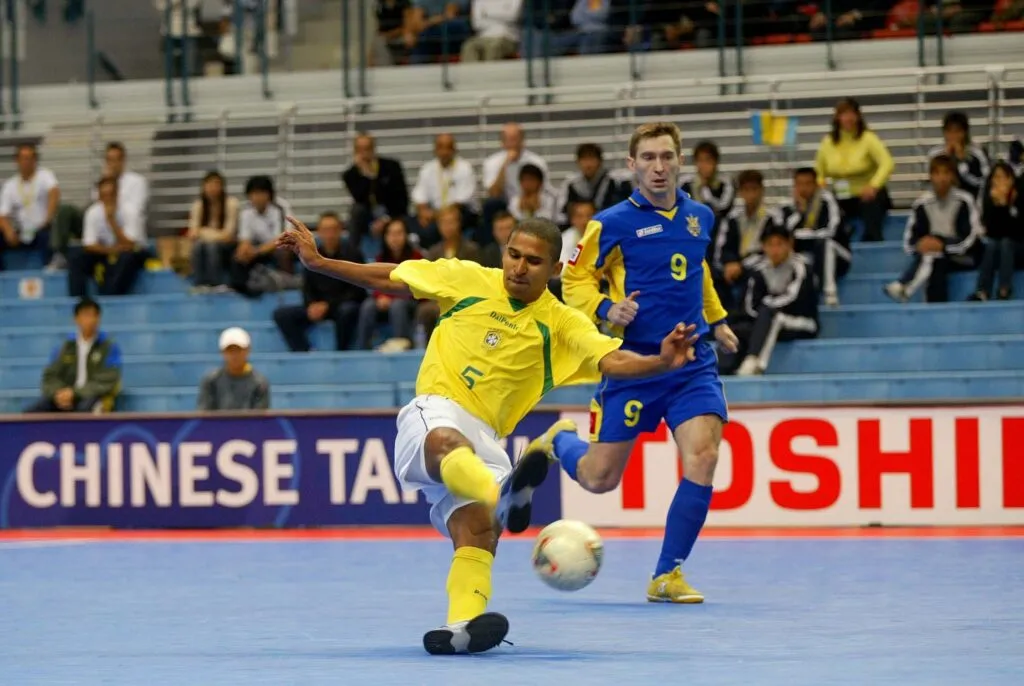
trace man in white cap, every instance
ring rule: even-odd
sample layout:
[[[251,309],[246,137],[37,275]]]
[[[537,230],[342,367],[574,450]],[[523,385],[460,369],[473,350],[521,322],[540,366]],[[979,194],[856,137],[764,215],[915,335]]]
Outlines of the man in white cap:
[[[254,370],[248,361],[251,344],[251,338],[245,330],[239,327],[231,327],[222,332],[219,341],[219,346],[225,362],[224,366],[208,373],[201,381],[196,409],[203,411],[220,410],[264,410],[269,408],[270,400],[270,386],[268,380],[261,374]]]

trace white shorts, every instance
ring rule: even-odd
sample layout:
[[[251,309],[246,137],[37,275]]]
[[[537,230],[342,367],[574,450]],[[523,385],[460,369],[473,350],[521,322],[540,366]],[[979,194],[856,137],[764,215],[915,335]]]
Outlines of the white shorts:
[[[448,536],[447,522],[452,513],[473,501],[452,495],[443,484],[433,480],[427,473],[424,455],[425,438],[429,432],[437,428],[450,428],[459,432],[469,440],[474,450],[494,474],[497,482],[502,482],[512,470],[510,460],[493,429],[449,399],[434,395],[422,395],[415,398],[398,413],[395,449],[394,470],[402,488],[409,491],[421,490],[431,505],[430,518],[434,527],[444,535]]]

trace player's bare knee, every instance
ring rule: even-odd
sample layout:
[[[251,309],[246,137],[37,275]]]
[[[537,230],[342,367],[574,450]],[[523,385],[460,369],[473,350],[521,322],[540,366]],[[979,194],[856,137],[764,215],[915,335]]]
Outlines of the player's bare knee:
[[[428,475],[435,481],[441,482],[440,467],[441,461],[447,454],[460,447],[468,447],[472,448],[472,444],[459,432],[451,428],[442,427],[431,430],[427,435],[424,442],[424,460]]]
[[[580,483],[585,486],[587,491],[598,494],[608,492],[613,490],[619,485],[622,475],[621,471],[614,468],[614,466],[608,466],[597,464],[586,470],[584,474],[579,474],[580,478]]]
[[[495,553],[500,528],[496,527],[492,511],[484,505],[477,503],[471,503],[453,512],[448,521],[448,530],[455,549],[463,547],[475,547]]]
[[[686,476],[689,480],[702,485],[711,485],[718,459],[718,445],[712,442],[699,445],[686,459],[684,469]]]

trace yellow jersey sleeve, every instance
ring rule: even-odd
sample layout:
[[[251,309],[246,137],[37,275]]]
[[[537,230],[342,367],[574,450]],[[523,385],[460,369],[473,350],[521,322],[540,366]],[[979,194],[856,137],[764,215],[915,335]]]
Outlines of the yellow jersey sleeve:
[[[407,285],[416,298],[433,300],[439,303],[442,315],[468,294],[475,294],[488,289],[489,281],[489,270],[475,263],[456,259],[439,259],[434,261],[422,260],[403,261],[390,273],[390,279]],[[490,293],[480,293],[485,296]]]
[[[554,323],[552,354],[553,379],[555,386],[589,383],[597,383],[601,378],[599,366],[601,360],[608,354],[620,348],[623,340],[603,335],[583,312],[566,307],[560,307]]]
[[[598,308],[606,298],[600,293],[600,283],[603,271],[600,252],[602,223],[598,221],[590,221],[577,247],[562,274],[562,292],[565,303],[571,307],[581,311],[592,318],[599,318]]]
[[[727,318],[727,312],[722,305],[715,289],[710,269],[706,259],[703,263],[703,311],[706,322],[711,326]]]

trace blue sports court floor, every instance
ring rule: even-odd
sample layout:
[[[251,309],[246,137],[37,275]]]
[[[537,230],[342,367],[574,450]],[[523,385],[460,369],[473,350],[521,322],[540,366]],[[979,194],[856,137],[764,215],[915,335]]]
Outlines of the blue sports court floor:
[[[644,601],[645,582],[658,549],[657,539],[607,540],[605,566],[594,585],[576,594],[560,594],[540,584],[529,567],[530,537],[504,541],[496,565],[492,609],[509,615],[513,644],[479,656],[430,657],[421,650],[421,633],[443,621],[449,548],[442,540],[311,540],[252,542],[0,540],[0,684],[15,686],[49,684],[159,686],[291,685],[544,686],[756,684],[765,686],[806,684],[1003,685],[1024,685],[1024,538],[712,539],[700,541],[689,566],[690,579],[709,597],[705,606],[650,605]]]

